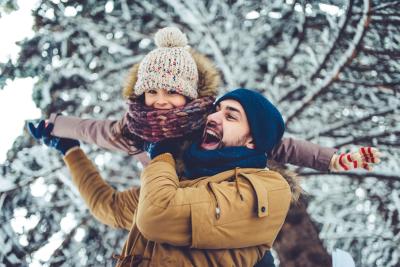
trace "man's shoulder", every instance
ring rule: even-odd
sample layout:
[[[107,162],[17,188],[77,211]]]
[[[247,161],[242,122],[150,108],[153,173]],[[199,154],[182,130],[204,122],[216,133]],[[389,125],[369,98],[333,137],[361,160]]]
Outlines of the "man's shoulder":
[[[240,173],[245,177],[258,182],[257,183],[257,184],[267,186],[268,190],[276,190],[290,187],[288,181],[278,172],[267,169],[269,168],[265,168],[263,169],[245,169]]]
[[[195,179],[188,180],[184,178],[180,180],[181,187],[199,186],[207,184],[210,182],[218,183],[222,182],[231,181],[235,178],[236,175],[241,175],[248,179],[255,186],[267,186],[269,190],[272,190],[282,188],[289,187],[289,185],[285,178],[279,173],[268,169],[269,168],[237,168],[236,170],[234,169],[222,172],[212,176],[206,176]]]

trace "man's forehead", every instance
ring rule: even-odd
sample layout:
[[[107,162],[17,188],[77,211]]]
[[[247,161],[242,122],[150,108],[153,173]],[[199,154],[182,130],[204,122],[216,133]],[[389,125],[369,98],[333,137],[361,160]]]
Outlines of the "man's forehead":
[[[241,113],[245,114],[244,110],[242,106],[238,101],[231,99],[227,99],[218,103],[217,107],[219,107],[221,109],[228,108],[232,108],[239,111]]]

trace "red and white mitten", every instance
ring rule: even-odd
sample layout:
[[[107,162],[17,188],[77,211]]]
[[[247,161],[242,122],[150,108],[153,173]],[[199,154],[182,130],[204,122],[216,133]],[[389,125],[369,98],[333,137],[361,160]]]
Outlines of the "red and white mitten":
[[[365,169],[372,172],[372,164],[380,163],[380,158],[381,154],[378,149],[370,147],[362,147],[356,152],[342,153],[338,155],[334,155],[331,160],[330,166],[330,170],[335,172],[344,171],[361,168]]]

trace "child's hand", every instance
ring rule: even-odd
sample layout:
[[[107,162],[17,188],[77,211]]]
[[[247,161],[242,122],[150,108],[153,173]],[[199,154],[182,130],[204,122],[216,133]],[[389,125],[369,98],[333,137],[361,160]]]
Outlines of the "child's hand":
[[[343,171],[347,171],[353,169],[357,169],[362,168],[372,172],[372,165],[380,162],[381,154],[378,149],[370,147],[361,147],[358,152],[343,153],[339,155],[334,155],[331,160],[330,166],[330,170],[336,172]]]
[[[29,122],[27,126],[29,132],[31,136],[35,138],[38,142],[39,141],[44,137],[44,132],[49,130],[47,129],[49,128],[47,123],[45,120],[41,120],[37,126],[35,127],[33,123]]]
[[[32,137],[39,141],[42,141],[46,146],[52,147],[56,149],[65,155],[68,150],[72,148],[80,145],[79,141],[73,139],[65,138],[61,138],[51,135],[51,132],[54,126],[52,123],[48,123],[42,119],[39,124],[35,127],[33,123],[29,122],[28,125],[28,129]]]

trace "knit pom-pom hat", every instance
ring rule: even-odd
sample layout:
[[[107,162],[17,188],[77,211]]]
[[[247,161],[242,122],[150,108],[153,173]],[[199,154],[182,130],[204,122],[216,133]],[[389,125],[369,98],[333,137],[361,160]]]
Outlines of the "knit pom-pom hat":
[[[174,27],[166,27],[158,31],[155,36],[155,42],[157,48],[147,54],[140,64],[138,72],[138,78],[134,88],[134,94],[138,96],[149,90],[153,90],[164,89],[168,91],[174,90],[178,93],[193,99],[198,97],[197,87],[198,83],[198,72],[196,64],[188,49],[188,42],[186,36],[178,29]]]

